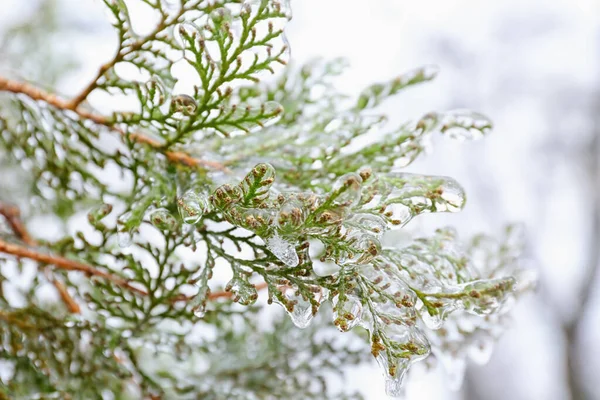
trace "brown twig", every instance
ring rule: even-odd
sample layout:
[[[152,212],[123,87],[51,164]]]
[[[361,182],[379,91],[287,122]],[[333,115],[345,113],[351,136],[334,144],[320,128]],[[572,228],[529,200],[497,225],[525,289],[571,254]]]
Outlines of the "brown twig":
[[[81,314],[81,309],[77,302],[73,298],[68,292],[67,288],[61,280],[52,274],[52,272],[47,268],[46,273],[47,280],[51,282],[56,289],[61,299],[71,313],[77,314]]]
[[[4,216],[15,234],[18,237],[26,244],[29,246],[37,246],[37,241],[31,237],[21,220],[20,215],[20,211],[17,207],[8,205],[0,202],[0,214]],[[66,288],[62,282],[56,278],[52,276],[48,270],[47,276],[48,280],[54,285],[59,294],[59,295],[71,313],[80,313],[80,307],[68,292]]]
[[[0,215],[4,216],[11,229],[12,229],[16,236],[20,238],[24,243],[30,246],[36,246],[37,242],[33,239],[25,227],[20,218],[20,211],[17,207],[13,206],[0,202]]]
[[[60,98],[53,94],[44,91],[27,83],[13,81],[0,76],[0,91],[6,91],[18,94],[23,94],[36,101],[42,101],[58,109],[67,110],[74,112],[82,118],[90,120],[97,124],[105,126],[125,136],[127,133],[114,125],[113,121],[101,115],[95,114],[78,107],[79,103],[70,102]],[[163,151],[168,160],[174,163],[182,164],[191,167],[205,167],[225,171],[229,170],[222,164],[215,161],[197,159],[184,152],[178,151],[163,150],[161,142],[157,140],[140,133],[135,133],[128,135],[132,140],[141,144],[146,144],[159,151]]]
[[[43,253],[20,245],[12,244],[0,239],[0,253],[10,254],[17,257],[30,259],[38,262],[55,266],[55,267],[70,271],[79,271],[91,276],[97,276],[111,281],[118,285],[138,294],[147,296],[147,292],[131,285],[126,279],[116,276],[104,271],[95,268],[87,264],[77,261],[72,260],[59,256]]]

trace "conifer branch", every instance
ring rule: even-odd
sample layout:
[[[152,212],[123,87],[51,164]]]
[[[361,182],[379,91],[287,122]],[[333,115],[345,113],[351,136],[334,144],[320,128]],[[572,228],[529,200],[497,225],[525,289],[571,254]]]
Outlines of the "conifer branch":
[[[42,101],[58,109],[70,111],[74,112],[82,118],[90,120],[97,124],[108,127],[124,136],[127,135],[125,131],[115,126],[111,120],[103,116],[92,113],[83,109],[76,104],[65,100],[51,93],[46,92],[30,84],[23,82],[17,82],[0,76],[0,91],[5,91],[17,94],[22,94],[36,101]],[[174,163],[181,164],[190,167],[204,167],[224,171],[229,171],[224,165],[218,162],[209,160],[203,160],[195,158],[184,152],[167,150],[164,153],[168,160]],[[138,143],[148,145],[158,151],[162,151],[162,145],[159,141],[140,133],[129,134],[129,138]]]

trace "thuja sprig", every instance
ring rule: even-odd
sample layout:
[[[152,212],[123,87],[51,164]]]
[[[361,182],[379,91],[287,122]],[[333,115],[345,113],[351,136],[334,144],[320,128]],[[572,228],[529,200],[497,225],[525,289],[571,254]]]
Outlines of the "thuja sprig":
[[[31,200],[42,206],[24,211],[25,216],[50,212],[72,227],[51,240],[36,239],[14,207],[0,203],[0,253],[4,264],[21,267],[31,262],[40,270],[28,288],[14,286],[28,306],[18,307],[0,290],[0,326],[11,334],[10,345],[0,344],[0,352],[19,365],[10,379],[9,395],[92,393],[99,387],[120,395],[129,384],[145,397],[320,398],[324,372],[360,360],[359,353],[334,347],[335,340],[315,340],[314,332],[327,332],[322,316],[331,301],[334,325],[342,332],[367,331],[372,354],[383,368],[389,395],[398,395],[409,366],[433,354],[452,366],[451,360],[464,361],[473,346],[494,341],[513,298],[531,288],[519,263],[522,250],[517,228],[510,228],[499,241],[481,235],[465,246],[451,228],[440,229],[432,235],[389,247],[385,236],[424,213],[460,211],[465,206],[466,193],[454,178],[405,173],[401,170],[422,154],[435,134],[461,140],[478,138],[491,130],[491,122],[481,114],[463,110],[427,113],[419,119],[390,129],[378,108],[387,98],[433,79],[436,71],[429,67],[412,70],[386,82],[373,84],[354,97],[337,92],[331,78],[342,72],[343,62],[313,62],[299,68],[290,65],[270,84],[260,79],[287,63],[288,46],[282,29],[291,16],[288,1],[260,0],[146,0],[158,21],[146,35],[137,34],[126,0],[106,1],[117,36],[116,55],[101,66],[95,78],[71,99],[62,98],[31,84],[0,77],[0,90],[11,93],[1,108],[0,143],[32,177]],[[274,332],[259,326],[255,312],[260,290],[267,288],[268,303],[279,304],[303,332],[277,321]],[[110,115],[99,115],[86,100],[95,90],[130,97],[138,106],[134,112],[116,110]],[[172,66],[179,62],[192,69],[191,90],[177,94]],[[42,305],[35,294],[51,283],[60,302]],[[137,81],[118,74],[125,63],[143,72],[148,77]],[[205,357],[210,367],[201,373],[190,367],[192,354]],[[217,334],[197,344],[193,336],[209,325]],[[212,276],[228,268],[231,279],[221,287]],[[304,350],[312,362],[295,362]],[[461,329],[459,322],[467,318],[473,330]],[[0,265],[0,281],[12,284]],[[264,377],[283,375],[283,385]],[[65,377],[70,370],[77,370],[77,380]],[[64,347],[62,354],[52,340]]]

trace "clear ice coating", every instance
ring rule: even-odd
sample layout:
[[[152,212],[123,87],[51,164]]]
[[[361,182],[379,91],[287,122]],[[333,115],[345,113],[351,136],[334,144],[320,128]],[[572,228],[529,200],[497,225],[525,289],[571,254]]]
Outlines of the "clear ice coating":
[[[203,272],[202,278],[196,284],[199,289],[197,294],[195,296],[191,301],[190,304],[192,308],[192,311],[196,317],[201,318],[205,317],[206,311],[206,306],[208,297],[210,290],[207,284],[207,272]]]
[[[285,264],[290,267],[296,267],[299,263],[299,258],[296,249],[295,245],[287,241],[276,234],[266,239],[266,245],[269,250],[281,261]]]
[[[462,110],[452,110],[441,115],[441,124],[440,131],[445,134],[454,139],[463,140],[468,140],[479,139],[492,129],[492,124],[488,117],[476,112],[460,109]]]
[[[340,331],[345,332],[352,330],[356,326],[358,325],[361,320],[363,312],[363,307],[359,297],[347,293],[344,300],[340,302],[340,295],[336,296],[332,299],[333,309],[333,319],[334,323]]]
[[[233,294],[233,301],[237,302],[242,305],[251,305],[255,303],[258,298],[258,293],[254,285],[250,283],[246,280],[238,276],[229,281],[225,289]]]
[[[154,107],[159,106],[165,103],[167,99],[167,91],[165,85],[162,81],[160,77],[154,76],[144,84],[144,94],[147,107],[148,106]]]
[[[459,301],[454,299],[436,299],[436,308],[430,311],[424,306],[422,302],[419,302],[418,306],[420,309],[420,316],[422,320],[429,329],[436,330],[442,328],[447,317],[454,311],[461,309],[461,305]]]
[[[175,39],[181,48],[184,49],[187,47],[189,47],[188,38],[193,38],[199,36],[199,32],[197,27],[190,23],[185,22],[176,26],[174,30],[174,35]]]
[[[209,209],[209,202],[206,196],[198,194],[192,190],[189,190],[177,199],[178,209],[182,219],[185,224],[196,224]]]
[[[486,316],[498,311],[503,305],[512,295],[516,282],[512,276],[506,278],[483,280],[477,280],[467,283],[462,286],[462,291],[468,295],[461,298],[461,306],[469,313],[481,316]]]
[[[296,228],[300,226],[305,222],[307,215],[307,209],[299,199],[295,197],[292,197],[284,201],[277,213],[276,222],[278,229],[282,232],[293,232]]]
[[[362,178],[356,173],[348,173],[338,178],[335,182],[332,189],[332,193],[336,194],[340,192],[334,200],[335,203],[346,207],[352,207],[357,204],[361,197],[361,190]]]
[[[385,174],[385,180],[394,187],[389,197],[395,203],[402,204],[409,207],[413,216],[422,212],[457,212],[462,209],[466,200],[466,196],[464,190],[457,181],[449,177],[439,176],[427,176],[393,171]]]
[[[160,230],[165,231],[173,231],[177,226],[177,220],[173,216],[167,209],[163,208],[157,208],[159,209],[152,210],[149,214],[149,220],[154,226]]]
[[[356,213],[346,220],[346,224],[351,226],[355,226],[372,234],[373,234],[380,239],[387,228],[387,224],[384,218],[379,215],[375,214],[360,213]]]
[[[171,110],[174,114],[174,116],[190,116],[194,114],[197,109],[197,105],[196,100],[192,97],[188,95],[184,94],[180,94],[173,97],[171,101]]]
[[[120,216],[117,220],[117,237],[118,245],[122,248],[128,247],[132,244],[133,234],[134,228],[128,228],[127,225],[128,221],[132,218],[132,212],[126,212]]]

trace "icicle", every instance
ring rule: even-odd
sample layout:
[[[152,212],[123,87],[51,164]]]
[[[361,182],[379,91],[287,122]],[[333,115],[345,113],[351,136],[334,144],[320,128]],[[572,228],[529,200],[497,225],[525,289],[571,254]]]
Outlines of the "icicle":
[[[311,293],[311,297],[316,304],[311,303],[309,299],[304,298],[297,287],[282,286],[278,288],[285,299],[282,301],[276,297],[272,300],[283,306],[295,326],[303,329],[309,326],[320,305],[325,299],[325,295],[320,287],[315,288],[316,292]]]
[[[266,239],[266,244],[268,249],[281,261],[285,264],[290,267],[296,267],[299,263],[299,258],[295,246],[291,243],[282,238],[277,234],[276,234]]]
[[[382,332],[375,334],[371,333],[372,352],[379,364],[383,368],[386,385],[386,392],[388,396],[397,397],[401,396],[403,391],[403,383],[406,373],[412,364],[425,358],[429,355],[431,350],[430,345],[425,336],[418,328],[401,325],[392,324],[385,327]],[[379,333],[382,333],[390,344],[389,348],[384,345]]]

